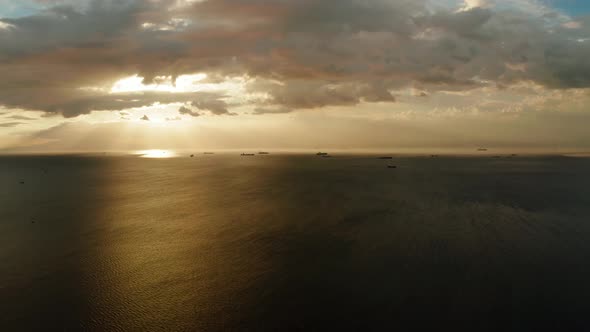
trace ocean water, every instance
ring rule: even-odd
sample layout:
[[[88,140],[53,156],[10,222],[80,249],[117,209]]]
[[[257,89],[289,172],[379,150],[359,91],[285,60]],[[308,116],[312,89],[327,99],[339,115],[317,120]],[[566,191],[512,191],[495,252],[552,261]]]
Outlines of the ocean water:
[[[392,160],[377,160],[375,156],[345,155],[326,158],[302,155],[277,155],[246,157],[227,154],[150,160],[131,156],[35,156],[0,157],[0,331],[52,330],[59,331],[177,331],[406,330],[427,328],[478,331],[590,331],[590,158],[557,157],[476,158],[472,157],[397,157]]]

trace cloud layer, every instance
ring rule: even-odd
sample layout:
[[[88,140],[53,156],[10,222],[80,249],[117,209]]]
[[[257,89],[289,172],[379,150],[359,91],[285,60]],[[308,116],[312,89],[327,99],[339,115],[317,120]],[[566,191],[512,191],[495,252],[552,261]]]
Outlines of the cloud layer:
[[[409,0],[209,0],[200,1],[146,0],[101,1],[94,0],[82,5],[55,0],[35,15],[0,20],[0,104],[10,107],[45,111],[70,117],[96,110],[117,110],[160,103],[193,102],[193,106],[218,114],[229,114],[227,103],[223,99],[200,101],[189,94],[169,93],[114,94],[101,89],[83,89],[90,87],[108,87],[121,78],[137,74],[147,83],[163,76],[176,77],[183,74],[201,72],[220,78],[240,76],[248,78],[247,88],[252,93],[264,93],[265,97],[256,101],[258,109],[299,109],[338,105],[352,105],[362,102],[395,102],[395,90],[411,87],[430,92],[474,89],[483,86],[506,86],[527,80],[552,89],[585,88],[590,85],[590,41],[590,19],[584,18],[574,21],[557,12],[539,5],[531,6],[532,1],[496,2],[470,1],[463,4]]]

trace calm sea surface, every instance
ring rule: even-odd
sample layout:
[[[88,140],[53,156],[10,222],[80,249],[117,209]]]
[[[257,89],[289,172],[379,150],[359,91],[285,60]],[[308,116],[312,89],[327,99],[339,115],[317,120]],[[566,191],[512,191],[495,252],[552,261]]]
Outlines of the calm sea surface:
[[[400,157],[390,161],[378,160],[373,156],[336,156],[332,158],[299,155],[278,155],[243,157],[236,155],[198,155],[193,158],[148,159],[133,157],[86,156],[0,157],[0,331],[51,330],[187,331],[400,330],[429,328],[477,331],[590,331],[590,159],[558,157],[476,158],[440,158]]]

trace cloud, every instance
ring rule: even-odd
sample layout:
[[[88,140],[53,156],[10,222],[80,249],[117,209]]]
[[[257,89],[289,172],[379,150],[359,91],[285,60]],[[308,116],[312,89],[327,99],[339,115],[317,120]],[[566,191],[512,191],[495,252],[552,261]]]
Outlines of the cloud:
[[[568,29],[578,29],[582,28],[582,23],[577,21],[568,21],[570,22],[563,23],[561,26]]]
[[[462,8],[459,10],[463,11],[467,11],[478,7],[489,7],[490,5],[490,3],[488,1],[484,0],[464,0],[464,4]]]
[[[28,109],[44,111],[50,113],[59,113],[66,117],[73,117],[83,114],[87,114],[93,111],[116,111],[153,105],[157,103],[166,104],[184,102],[188,102],[201,96],[208,98],[212,95],[208,93],[191,92],[179,93],[152,91],[120,93],[110,93],[78,90],[53,88],[32,88],[28,90],[26,95],[18,94],[10,94],[10,90],[6,91],[0,90],[0,98],[4,97],[5,103],[11,107],[23,107]],[[24,97],[30,97],[25,100]]]
[[[14,26],[8,23],[4,22],[0,20],[0,30],[9,30],[13,28],[14,28]]]
[[[282,114],[292,112],[292,109],[291,109],[284,107],[257,107],[259,108],[255,108],[253,114],[257,115],[272,114]]]
[[[252,107],[290,110],[353,105],[364,102],[391,103],[396,101],[395,92],[412,86],[433,94],[439,91],[461,91],[531,82],[553,89],[590,88],[590,42],[585,41],[590,35],[590,26],[584,16],[573,20],[558,11],[529,0],[461,1],[434,2],[423,0],[247,0],[207,0],[201,1],[149,0],[92,1],[80,5],[73,1],[47,2],[38,13],[18,18],[0,19],[0,106],[43,111],[73,117],[96,110],[114,111],[156,104],[191,103],[192,107],[216,115],[232,115],[224,91],[218,98],[180,93],[149,92],[113,94],[105,91],[120,78],[139,75],[147,84],[162,76],[178,77],[183,74],[204,72],[213,77],[246,77],[248,93],[267,95]]]
[[[119,113],[121,121],[122,120],[130,120],[130,116],[131,114],[129,112],[125,111],[120,111]]]
[[[202,115],[201,113],[194,111],[187,107],[183,106],[181,106],[178,111],[180,114],[185,115],[189,115],[193,117],[197,117]]]
[[[264,91],[271,96],[266,102],[267,104],[290,109],[302,109],[317,108],[332,105],[338,105],[343,106],[356,105],[362,101],[377,102],[395,102],[395,98],[387,88],[380,83],[374,83],[373,85],[356,83],[332,83],[327,81],[305,80],[292,80],[286,84],[275,82],[262,80],[252,81],[247,87],[250,92]]]
[[[140,118],[140,120],[145,121],[150,121],[150,118],[146,115],[142,115],[144,116]]]
[[[195,111],[190,108],[186,106],[181,106],[179,109],[179,113],[185,115],[189,115],[195,117],[202,116],[204,111],[206,111],[212,115],[237,115],[234,113],[229,111],[227,103],[222,99],[220,99],[224,97],[214,94],[201,94],[199,99],[191,102],[190,106],[198,109],[200,111]]]
[[[224,100],[211,98],[204,98],[204,99],[193,101],[191,105],[201,110],[208,111],[214,115],[227,115],[234,114],[229,112],[227,108],[227,104]]]
[[[19,115],[11,115],[13,116],[8,116],[5,118],[16,120],[25,120],[29,121],[34,120],[38,120],[35,118],[33,118],[25,116]]]
[[[7,123],[0,123],[0,127],[4,128],[8,128],[15,127],[24,123],[20,122],[9,122]]]

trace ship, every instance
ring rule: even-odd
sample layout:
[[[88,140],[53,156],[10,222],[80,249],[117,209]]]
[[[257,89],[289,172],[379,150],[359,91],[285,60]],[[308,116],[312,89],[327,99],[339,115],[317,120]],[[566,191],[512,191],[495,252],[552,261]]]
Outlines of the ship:
[[[242,153],[241,156],[255,156],[255,154],[251,153]]]
[[[326,156],[329,154],[324,152],[323,152],[319,152],[315,155],[320,156]]]

